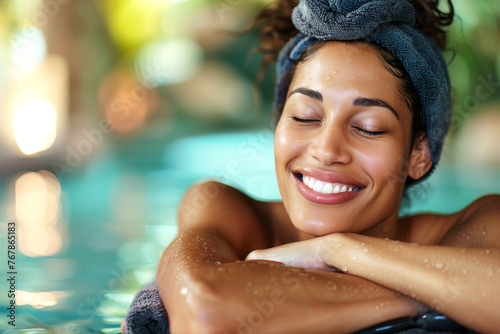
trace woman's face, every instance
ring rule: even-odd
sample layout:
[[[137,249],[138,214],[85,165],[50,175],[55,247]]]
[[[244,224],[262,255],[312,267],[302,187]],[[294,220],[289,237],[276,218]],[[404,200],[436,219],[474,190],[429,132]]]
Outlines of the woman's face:
[[[408,171],[411,146],[411,125],[412,115],[398,90],[398,80],[384,68],[375,50],[366,45],[329,42],[319,49],[307,60],[298,65],[289,89],[286,103],[276,130],[274,149],[278,183],[285,207],[294,225],[303,232],[318,236],[338,232],[351,232],[382,236],[394,229]]]

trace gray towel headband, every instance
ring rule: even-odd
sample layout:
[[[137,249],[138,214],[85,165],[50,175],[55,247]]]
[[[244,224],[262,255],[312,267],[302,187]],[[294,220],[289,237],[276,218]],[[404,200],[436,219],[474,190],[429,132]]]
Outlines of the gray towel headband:
[[[289,72],[296,64],[303,52],[310,46],[318,41],[335,40],[345,41],[364,40],[375,43],[383,47],[400,60],[410,76],[419,96],[422,107],[433,167],[438,163],[442,151],[443,143],[451,122],[451,91],[449,75],[444,57],[436,44],[421,32],[413,28],[415,20],[415,12],[413,7],[407,0],[301,0],[299,4],[293,11],[292,20],[295,26],[300,32],[285,45],[279,56],[277,64],[277,83],[274,98],[274,108],[284,105],[290,81]]]

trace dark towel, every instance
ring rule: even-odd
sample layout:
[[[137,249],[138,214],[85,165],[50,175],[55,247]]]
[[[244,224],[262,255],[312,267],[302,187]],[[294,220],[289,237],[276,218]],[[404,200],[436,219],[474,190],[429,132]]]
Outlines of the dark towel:
[[[170,334],[168,316],[159,293],[156,281],[154,281],[138,292],[126,314],[125,325],[125,334]],[[359,334],[379,334],[388,333],[411,334],[423,334],[430,333],[451,334],[464,333],[471,334],[476,333],[461,326],[444,316],[436,312],[429,312],[415,318],[407,318],[394,320],[357,332]]]
[[[131,304],[127,312],[125,320],[125,334],[170,334],[168,315],[161,299],[156,281],[153,281],[138,292]]]
[[[317,42],[326,40],[343,41],[367,40],[385,48],[395,57],[399,59],[410,76],[420,99],[432,158],[433,166],[438,164],[444,141],[451,123],[451,87],[446,62],[437,45],[420,31],[414,28],[415,10],[407,0],[301,0],[292,15],[292,21],[300,33],[288,41],[282,50],[277,62],[277,81],[274,99],[274,107],[278,111],[285,103],[289,86],[291,82],[291,69],[295,67],[301,56],[308,47]]]

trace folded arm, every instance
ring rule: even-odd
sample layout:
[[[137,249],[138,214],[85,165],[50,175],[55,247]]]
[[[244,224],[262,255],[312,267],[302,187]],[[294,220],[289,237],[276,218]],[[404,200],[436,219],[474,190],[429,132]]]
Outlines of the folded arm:
[[[160,294],[168,312],[172,333],[219,333],[223,332],[296,333],[315,333],[350,332],[388,320],[416,314],[421,306],[411,299],[363,278],[332,272],[285,267],[281,264],[249,261],[241,261],[252,249],[269,247],[272,232],[260,223],[269,218],[265,211],[255,207],[256,203],[249,202],[247,197],[233,189],[222,187],[217,195],[205,197],[206,201],[195,197],[203,193],[210,194],[207,189],[212,184],[205,184],[191,190],[183,201],[179,215],[181,223],[178,235],[165,251],[158,266],[157,277]],[[214,212],[207,216],[207,206]],[[197,210],[195,204],[200,208],[204,202],[203,210]],[[186,207],[195,209],[186,211]]]
[[[466,326],[481,332],[496,332],[500,323],[499,319],[500,301],[500,286],[498,282],[500,278],[500,196],[490,196],[482,198],[458,214],[442,218],[448,225],[450,217],[453,221],[450,229],[435,241],[436,245],[425,245],[371,237],[355,234],[334,234],[278,247],[267,250],[254,252],[249,255],[250,259],[265,259],[283,262],[288,265],[321,269],[332,267],[372,281],[413,298],[447,315]]]

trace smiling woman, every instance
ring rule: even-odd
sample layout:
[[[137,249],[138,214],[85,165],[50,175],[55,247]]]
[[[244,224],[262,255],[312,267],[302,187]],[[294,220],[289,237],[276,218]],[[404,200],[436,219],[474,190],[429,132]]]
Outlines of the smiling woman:
[[[179,209],[179,233],[163,254],[157,270],[158,289],[167,313],[171,333],[341,333],[352,332],[394,319],[422,314],[432,308],[466,327],[483,332],[494,332],[498,327],[500,256],[500,195],[482,197],[463,210],[450,215],[424,214],[402,218],[398,214],[404,192],[410,184],[422,180],[436,168],[450,123],[451,105],[449,76],[440,49],[447,45],[443,27],[452,23],[453,7],[450,1],[448,14],[439,10],[437,1],[414,0],[354,1],[315,0],[302,1],[281,0],[259,14],[267,58],[278,60],[275,108],[278,118],[274,146],[276,174],[282,201],[270,203],[257,201],[230,187],[216,182],[206,182],[195,185],[185,194]],[[134,333],[133,323],[124,322],[123,332]]]

